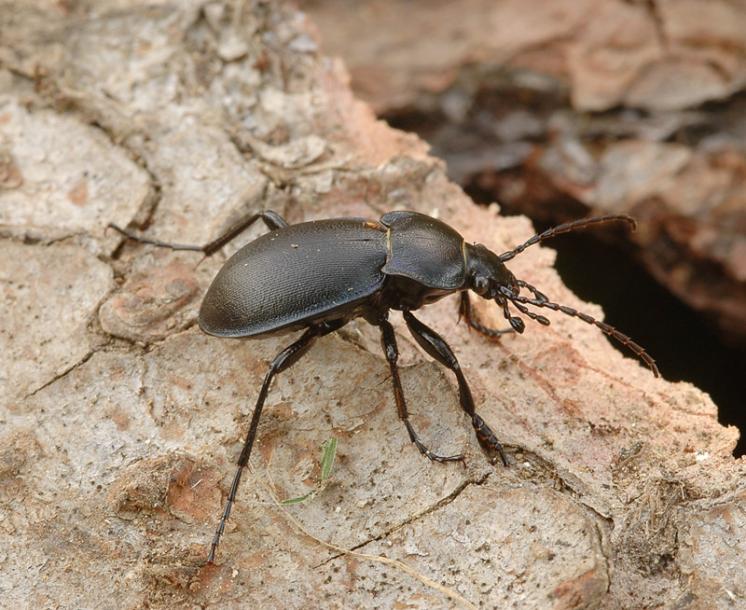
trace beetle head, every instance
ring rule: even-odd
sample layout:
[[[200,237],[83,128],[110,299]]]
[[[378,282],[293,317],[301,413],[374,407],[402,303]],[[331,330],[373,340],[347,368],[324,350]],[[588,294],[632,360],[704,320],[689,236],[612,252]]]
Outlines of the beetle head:
[[[506,295],[519,295],[521,284],[500,259],[497,255],[481,244],[470,245],[466,243],[467,281],[468,288],[483,298],[494,300],[501,308],[514,331],[521,333],[525,330],[525,323],[518,317],[513,316],[508,312]]]
[[[520,289],[515,277],[507,268],[497,255],[481,244],[466,244],[467,282],[468,288],[485,299],[494,299],[501,296],[501,287],[508,289],[517,295]]]

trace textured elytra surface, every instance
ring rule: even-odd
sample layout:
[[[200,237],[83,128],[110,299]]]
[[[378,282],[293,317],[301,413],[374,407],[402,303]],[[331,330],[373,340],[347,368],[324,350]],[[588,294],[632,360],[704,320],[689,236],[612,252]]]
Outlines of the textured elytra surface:
[[[301,223],[267,233],[244,247],[227,261],[213,281],[200,310],[200,327],[209,334],[232,337],[253,336],[286,328],[296,328],[299,323],[341,317],[347,311],[351,316],[354,308],[383,285],[384,275],[381,271],[386,259],[386,232],[366,225],[362,219],[331,219],[309,223]]]
[[[657,380],[634,360],[618,355],[597,330],[556,315],[549,329],[530,324],[525,334],[492,343],[458,325],[452,298],[426,309],[420,316],[453,344],[474,392],[479,412],[509,446],[511,468],[490,465],[482,454],[458,403],[452,377],[418,351],[395,315],[405,391],[416,428],[434,451],[466,453],[466,464],[433,465],[415,450],[398,420],[377,332],[361,323],[319,341],[300,363],[278,378],[270,393],[251,467],[244,480],[215,565],[205,566],[206,552],[267,362],[292,339],[280,336],[254,342],[206,337],[194,325],[198,300],[225,259],[119,243],[104,225],[133,218],[151,235],[188,243],[208,240],[245,208],[273,207],[293,222],[321,217],[366,216],[399,207],[437,214],[470,240],[502,252],[531,235],[529,222],[474,208],[417,139],[388,129],[350,96],[341,66],[322,57],[309,24],[293,9],[247,3],[239,16],[220,3],[139,7],[112,3],[89,7],[0,10],[3,98],[34,113],[60,114],[53,124],[100,130],[113,157],[131,159],[139,169],[118,186],[135,199],[93,201],[84,211],[83,230],[61,234],[14,220],[3,226],[2,284],[10,321],[3,320],[3,351],[30,363],[2,385],[21,397],[0,402],[0,558],[2,595],[7,604],[72,607],[425,607],[725,607],[744,598],[739,541],[743,539],[743,463],[730,458],[736,432],[718,426],[714,404],[694,387]],[[602,317],[598,307],[577,302],[551,271],[552,251],[535,247],[511,262],[511,269],[555,299]],[[14,152],[25,135],[16,124],[2,132],[4,151],[19,169],[0,195],[1,210],[21,177],[44,171],[44,164]],[[330,483],[305,505],[281,506],[277,501],[305,494],[317,483],[320,444],[332,436],[340,440]],[[24,214],[43,216],[60,199],[29,198]],[[70,148],[70,157],[84,172],[95,141]],[[482,319],[500,326],[501,312],[480,303]],[[19,294],[16,280],[33,288]]]

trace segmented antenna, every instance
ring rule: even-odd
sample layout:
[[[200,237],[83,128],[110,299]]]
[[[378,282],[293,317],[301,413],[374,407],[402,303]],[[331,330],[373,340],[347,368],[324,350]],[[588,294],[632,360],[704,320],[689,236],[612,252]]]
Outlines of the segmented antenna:
[[[550,320],[544,316],[531,311],[526,307],[520,303],[513,301],[513,305],[520,311],[526,315],[530,318],[545,326],[550,326]]]
[[[634,231],[636,227],[636,222],[632,217],[625,215],[607,215],[582,219],[562,224],[535,235],[521,245],[498,256],[501,262],[505,262],[510,260],[522,252],[529,247],[552,237],[587,227],[593,225],[619,221],[629,223]]]
[[[569,316],[576,317],[589,324],[597,326],[607,335],[615,339],[626,347],[648,366],[657,378],[660,374],[654,359],[646,352],[644,348],[635,342],[628,336],[622,333],[612,326],[597,320],[591,316],[568,306],[537,298],[531,298],[515,294],[506,287],[501,287],[501,293],[517,307],[520,311],[543,324],[546,323],[539,319],[535,313],[522,306],[522,304],[526,304],[550,309],[561,312]]]

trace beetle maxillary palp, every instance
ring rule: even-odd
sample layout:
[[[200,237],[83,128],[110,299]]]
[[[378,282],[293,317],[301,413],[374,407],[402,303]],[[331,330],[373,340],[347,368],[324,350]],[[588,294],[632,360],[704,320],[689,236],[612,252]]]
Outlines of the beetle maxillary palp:
[[[513,302],[514,306],[530,318],[541,324],[545,326],[550,326],[550,320],[544,316],[531,311],[523,305],[517,302]]]
[[[504,316],[508,321],[514,331],[521,334],[525,331],[525,324],[520,317],[512,316],[508,307],[508,303],[506,299],[502,297],[496,297],[495,300],[498,305],[500,305]]]
[[[548,302],[549,298],[533,286],[530,284],[522,280],[516,280],[516,284],[520,287],[526,288],[534,295],[536,299],[541,301]],[[517,291],[513,291],[514,295],[519,293]]]

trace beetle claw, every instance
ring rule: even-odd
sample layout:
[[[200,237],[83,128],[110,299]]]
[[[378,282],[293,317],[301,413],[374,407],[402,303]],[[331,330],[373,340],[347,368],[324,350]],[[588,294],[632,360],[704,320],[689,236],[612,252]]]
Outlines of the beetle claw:
[[[420,452],[432,461],[440,462],[441,463],[455,461],[464,461],[464,454],[457,454],[449,456],[442,456],[433,452],[426,447],[420,440],[416,438],[412,440]]]

